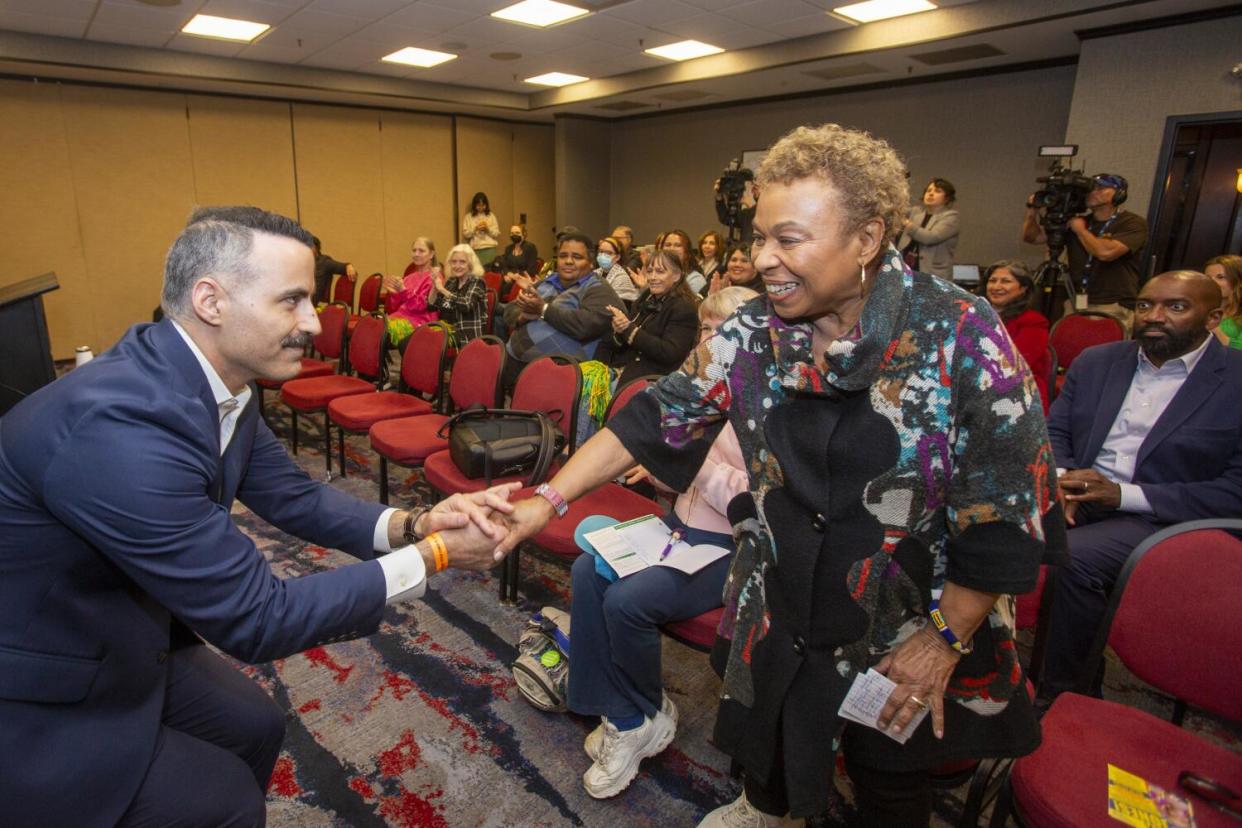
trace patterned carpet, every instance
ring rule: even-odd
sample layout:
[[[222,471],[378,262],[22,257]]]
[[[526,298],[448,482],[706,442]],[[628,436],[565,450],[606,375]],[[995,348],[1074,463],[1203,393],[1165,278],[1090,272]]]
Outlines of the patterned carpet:
[[[740,784],[728,775],[729,760],[709,742],[719,684],[703,654],[668,639],[664,640],[664,684],[681,712],[675,742],[662,755],[646,761],[632,786],[613,800],[595,801],[585,794],[579,778],[589,765],[581,740],[597,722],[570,714],[545,714],[528,705],[517,692],[509,668],[524,620],[545,603],[568,608],[568,567],[527,553],[522,558],[519,606],[500,605],[496,574],[443,573],[431,579],[425,600],[387,609],[380,631],[368,638],[317,648],[287,659],[244,669],[288,711],[288,733],[268,796],[268,820],[272,826],[693,826],[709,810],[736,797]],[[279,532],[238,505],[234,514],[281,577],[294,577],[350,563],[350,555],[306,544]],[[331,484],[361,497],[376,498],[375,463],[363,436],[347,440],[348,478],[335,477]],[[1172,707],[1115,664],[1110,664],[1105,694],[1166,716]],[[301,450],[297,460],[316,480],[324,478],[322,427],[311,418],[300,418]],[[403,506],[431,495],[416,474],[393,468],[391,503]],[[941,792],[935,825],[954,824],[965,788]],[[1224,743],[1236,744],[1238,735],[1223,725],[1191,714],[1187,724]],[[282,405],[268,405],[278,436],[286,433],[289,424]]]

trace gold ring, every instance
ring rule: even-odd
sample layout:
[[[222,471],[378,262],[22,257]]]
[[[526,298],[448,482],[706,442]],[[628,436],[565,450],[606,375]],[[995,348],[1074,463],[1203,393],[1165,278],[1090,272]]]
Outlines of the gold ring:
[[[924,708],[927,706],[927,702],[921,699],[914,695],[910,695],[907,699],[907,702],[911,702],[915,704],[918,708]]]

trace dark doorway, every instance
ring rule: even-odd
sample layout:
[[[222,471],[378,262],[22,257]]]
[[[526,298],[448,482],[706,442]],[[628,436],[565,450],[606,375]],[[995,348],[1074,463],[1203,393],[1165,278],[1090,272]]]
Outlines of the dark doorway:
[[[1242,111],[1208,116],[1176,116],[1168,119],[1158,179],[1149,216],[1154,216],[1149,253],[1150,274],[1184,268],[1199,270],[1208,259],[1221,253],[1242,253],[1242,195],[1237,188],[1242,161]]]

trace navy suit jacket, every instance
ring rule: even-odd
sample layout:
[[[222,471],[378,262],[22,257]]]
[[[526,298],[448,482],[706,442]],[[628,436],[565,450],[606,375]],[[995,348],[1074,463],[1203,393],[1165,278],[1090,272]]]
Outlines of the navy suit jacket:
[[[153,757],[162,712],[169,647],[196,639],[184,633],[186,627],[231,655],[253,663],[283,657],[328,641],[367,634],[377,627],[386,600],[383,573],[374,561],[289,580],[275,578],[266,560],[229,517],[234,497],[277,527],[317,544],[369,558],[381,506],[363,502],[313,481],[294,465],[259,415],[256,394],[241,414],[227,452],[220,457],[217,407],[201,366],[168,320],[133,327],[112,350],[23,400],[0,420],[0,795],[6,825],[113,825],[131,802]]]
[[[1201,358],[1163,412],[1140,447],[1132,482],[1140,486],[1159,522],[1171,523],[1197,519],[1242,515],[1242,351],[1229,349],[1211,338]],[[1132,340],[1093,347],[1081,352],[1068,371],[1062,391],[1050,407],[1048,431],[1059,468],[1091,468],[1127,394],[1136,371],[1139,346]]]

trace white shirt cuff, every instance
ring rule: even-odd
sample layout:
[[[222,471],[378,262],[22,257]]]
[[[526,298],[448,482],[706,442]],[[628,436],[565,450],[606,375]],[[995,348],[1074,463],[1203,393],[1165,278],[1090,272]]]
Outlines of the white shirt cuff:
[[[373,550],[386,553],[393,551],[389,540],[388,529],[391,517],[398,509],[391,507],[382,512],[375,526],[373,534]]]
[[[1154,511],[1140,486],[1132,483],[1119,483],[1120,491],[1120,511],[1143,514],[1152,514]]]
[[[384,575],[386,587],[386,604],[422,598],[426,589],[426,567],[422,555],[414,545],[406,545],[378,559]]]

